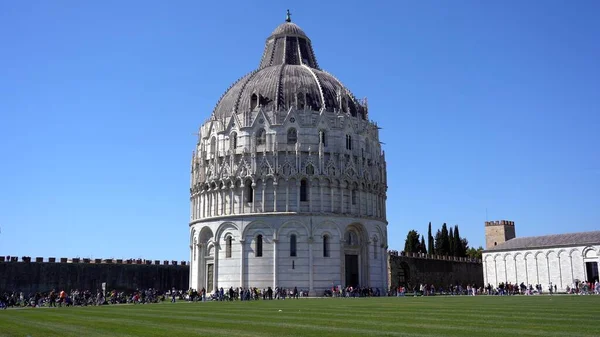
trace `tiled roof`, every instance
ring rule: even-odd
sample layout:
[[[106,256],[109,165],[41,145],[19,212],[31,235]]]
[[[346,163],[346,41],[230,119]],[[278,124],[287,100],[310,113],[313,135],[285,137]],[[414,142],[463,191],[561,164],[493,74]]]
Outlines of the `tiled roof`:
[[[548,248],[566,246],[572,246],[593,245],[600,244],[600,231],[591,231],[587,232],[572,233],[530,237],[524,237],[512,239],[486,250],[487,251],[498,251],[517,250],[541,248]]]

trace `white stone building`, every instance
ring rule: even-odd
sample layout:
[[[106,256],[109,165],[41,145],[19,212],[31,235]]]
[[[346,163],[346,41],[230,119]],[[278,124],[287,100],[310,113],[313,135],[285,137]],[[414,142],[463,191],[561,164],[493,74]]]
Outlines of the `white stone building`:
[[[483,253],[484,283],[496,286],[500,283],[506,283],[532,285],[541,284],[544,291],[548,291],[549,284],[556,285],[559,291],[563,291],[578,281],[594,281],[598,279],[598,265],[600,253],[600,231],[529,237],[515,238],[514,221],[491,221],[486,223],[486,249]]]
[[[384,290],[387,284],[386,164],[379,140],[378,126],[368,119],[367,101],[356,98],[336,77],[319,68],[310,40],[302,30],[289,19],[289,12],[287,20],[275,29],[267,41],[259,67],[234,83],[220,99],[209,119],[201,126],[197,145],[191,162],[190,287],[210,292],[217,288],[242,287],[283,287],[309,291],[310,295],[318,295],[335,285],[367,286]]]

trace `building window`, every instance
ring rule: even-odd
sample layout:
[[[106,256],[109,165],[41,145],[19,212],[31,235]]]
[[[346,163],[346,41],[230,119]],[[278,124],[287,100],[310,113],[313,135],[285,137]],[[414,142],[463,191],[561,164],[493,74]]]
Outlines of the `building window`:
[[[296,257],[297,255],[297,238],[294,234],[290,236],[290,256],[292,257]]]
[[[265,145],[266,143],[266,132],[264,129],[260,129],[257,134],[256,137],[256,145]]]
[[[216,148],[216,137],[213,136],[211,139],[210,144],[210,148],[211,154],[215,154]]]
[[[327,146],[326,139],[326,132],[324,130],[320,130],[319,133],[319,141],[324,145],[322,146]]]
[[[250,110],[252,111],[257,107],[258,103],[258,96],[256,94],[252,94],[251,99],[250,106]]]
[[[303,179],[302,181],[301,179],[300,190],[300,201],[308,201],[308,186],[307,181]]]
[[[287,144],[296,144],[297,142],[297,132],[295,128],[289,128],[287,134]]]
[[[330,257],[329,239],[330,238],[326,235],[324,235],[323,238],[323,257]]]
[[[231,150],[235,150],[237,147],[237,134],[238,133],[234,132],[230,135],[230,148]]]
[[[258,257],[262,257],[263,255],[263,237],[262,235],[258,235],[256,238],[255,256]]]
[[[248,203],[253,202],[253,189],[252,184],[249,180],[248,182],[247,180],[245,188],[246,200]]]
[[[352,137],[350,135],[346,135],[346,149],[348,150],[352,150]]]
[[[229,236],[226,239],[226,258],[231,258],[232,256],[232,238],[233,237]]]
[[[351,193],[352,193],[351,195],[351,199],[352,205],[356,205],[357,203],[357,190],[355,189],[353,189]]]

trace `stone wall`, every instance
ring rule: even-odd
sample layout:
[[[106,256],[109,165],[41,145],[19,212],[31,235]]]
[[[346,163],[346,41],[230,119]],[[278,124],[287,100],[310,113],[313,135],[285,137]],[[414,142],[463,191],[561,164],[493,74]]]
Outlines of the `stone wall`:
[[[400,285],[407,286],[411,288],[420,284],[432,284],[437,287],[441,286],[445,288],[451,284],[460,284],[464,286],[468,284],[474,284],[482,287],[484,280],[482,260],[477,259],[463,258],[413,253],[409,253],[390,251],[388,257],[389,287],[394,288]]]
[[[1,256],[0,261],[0,292],[9,291],[21,291],[25,293],[49,291],[53,289],[60,290],[83,289],[95,290],[100,289],[103,282],[107,282],[107,289],[129,290],[153,288],[158,290],[179,289],[188,289],[189,279],[189,267],[187,262],[170,261],[130,260],[118,260],[50,258],[45,261],[41,258],[31,259],[27,257],[20,258]]]

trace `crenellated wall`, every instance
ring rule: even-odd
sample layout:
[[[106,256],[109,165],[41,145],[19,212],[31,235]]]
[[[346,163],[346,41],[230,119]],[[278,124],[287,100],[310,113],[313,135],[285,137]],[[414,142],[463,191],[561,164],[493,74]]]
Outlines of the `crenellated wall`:
[[[189,267],[187,261],[166,261],[136,260],[106,259],[50,258],[46,259],[39,257],[33,259],[26,257],[21,258],[0,256],[0,292],[9,291],[21,291],[25,293],[59,290],[85,289],[94,291],[101,288],[103,282],[107,282],[107,289],[130,290],[154,288],[162,291],[174,288],[183,290],[188,289]]]
[[[475,285],[478,287],[483,286],[484,278],[482,261],[478,259],[465,258],[450,256],[431,255],[425,254],[390,251],[388,254],[389,287],[394,288],[402,285],[411,288],[422,284],[433,285],[437,287],[441,286],[446,288],[450,285],[459,284],[465,286],[468,284]]]

